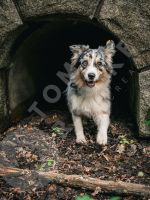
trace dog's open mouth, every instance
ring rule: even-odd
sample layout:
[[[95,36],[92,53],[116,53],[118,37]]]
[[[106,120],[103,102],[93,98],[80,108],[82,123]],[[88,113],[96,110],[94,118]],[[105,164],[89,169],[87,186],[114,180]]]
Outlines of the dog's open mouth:
[[[95,82],[93,81],[86,81],[87,86],[91,88],[95,86]]]

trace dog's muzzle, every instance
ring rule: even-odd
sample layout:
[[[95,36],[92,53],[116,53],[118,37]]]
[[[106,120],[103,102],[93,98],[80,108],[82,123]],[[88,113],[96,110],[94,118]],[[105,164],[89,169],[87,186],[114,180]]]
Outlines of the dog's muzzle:
[[[95,80],[94,82],[95,74],[93,73],[89,73],[88,75],[88,79],[90,80],[86,81],[87,86],[91,88],[95,86]]]

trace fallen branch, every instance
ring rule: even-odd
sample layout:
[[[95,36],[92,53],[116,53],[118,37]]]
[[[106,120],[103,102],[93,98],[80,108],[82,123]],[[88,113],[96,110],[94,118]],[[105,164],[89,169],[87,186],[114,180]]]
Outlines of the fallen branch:
[[[75,175],[69,175],[52,172],[44,172],[36,171],[26,170],[15,168],[10,168],[0,167],[0,175],[3,176],[16,174],[21,175],[25,173],[31,173],[33,172],[47,179],[50,179],[50,181],[59,184],[66,185],[75,187],[79,187],[95,191],[95,190],[101,193],[110,193],[134,195],[144,196],[145,197],[150,196],[150,186],[148,186],[140,184],[130,183],[119,181],[117,182],[113,181],[101,180],[97,178],[91,178],[87,176]]]

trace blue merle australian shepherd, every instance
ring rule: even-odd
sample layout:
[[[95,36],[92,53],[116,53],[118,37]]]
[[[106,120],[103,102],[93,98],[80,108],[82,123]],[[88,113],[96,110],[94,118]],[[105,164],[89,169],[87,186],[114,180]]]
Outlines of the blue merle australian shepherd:
[[[111,106],[110,91],[110,84],[112,72],[113,71],[112,64],[112,58],[115,52],[115,46],[113,41],[108,40],[105,47],[101,46],[97,49],[90,49],[88,45],[74,45],[69,47],[72,52],[71,65],[70,80],[68,84],[67,94],[67,98],[70,111],[71,112],[76,134],[76,143],[86,143],[86,139],[83,130],[82,120],[82,116],[93,118],[93,119],[97,126],[98,131],[97,136],[97,143],[101,145],[107,145],[107,131],[109,126],[110,120],[110,110]]]

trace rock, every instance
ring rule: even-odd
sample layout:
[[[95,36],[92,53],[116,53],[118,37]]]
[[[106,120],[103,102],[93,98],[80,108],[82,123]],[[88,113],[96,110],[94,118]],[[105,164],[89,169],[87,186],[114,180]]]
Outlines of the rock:
[[[7,51],[9,51],[10,46],[11,42],[11,38],[13,38],[13,36],[9,34],[11,33],[15,30],[21,25],[22,25],[22,21],[13,2],[9,0],[1,0],[0,3],[0,68],[3,67],[4,63],[4,61],[7,61]]]
[[[145,123],[149,121],[150,121],[150,70],[148,71],[142,72],[140,73],[138,79],[139,77],[139,87],[140,85],[139,94],[139,105],[140,111],[139,109],[139,114],[138,118],[139,118],[138,124],[139,130],[141,136],[150,136],[150,124]]]
[[[96,0],[86,0],[88,1],[80,0],[68,0],[70,1],[64,0],[58,0],[60,1],[54,0],[21,0],[17,1],[17,3],[18,6],[22,16],[24,20],[33,17],[42,16],[50,14],[54,14],[61,13],[66,14],[70,13],[73,14],[77,14],[92,17],[95,11],[98,1]]]
[[[138,0],[140,1],[132,0],[134,1],[126,0],[128,1],[120,0],[105,0],[103,5],[98,16],[98,20],[104,24],[107,28],[124,42],[130,52],[136,66],[137,69],[141,68],[150,64],[150,28],[149,30],[150,22],[150,17],[149,19],[150,11],[150,3],[146,0]]]
[[[22,24],[22,20],[21,20],[16,8],[13,2],[9,0],[1,0],[0,5],[0,26],[1,30],[0,34],[1,36],[10,31],[16,29],[17,26],[18,28],[18,25]]]

